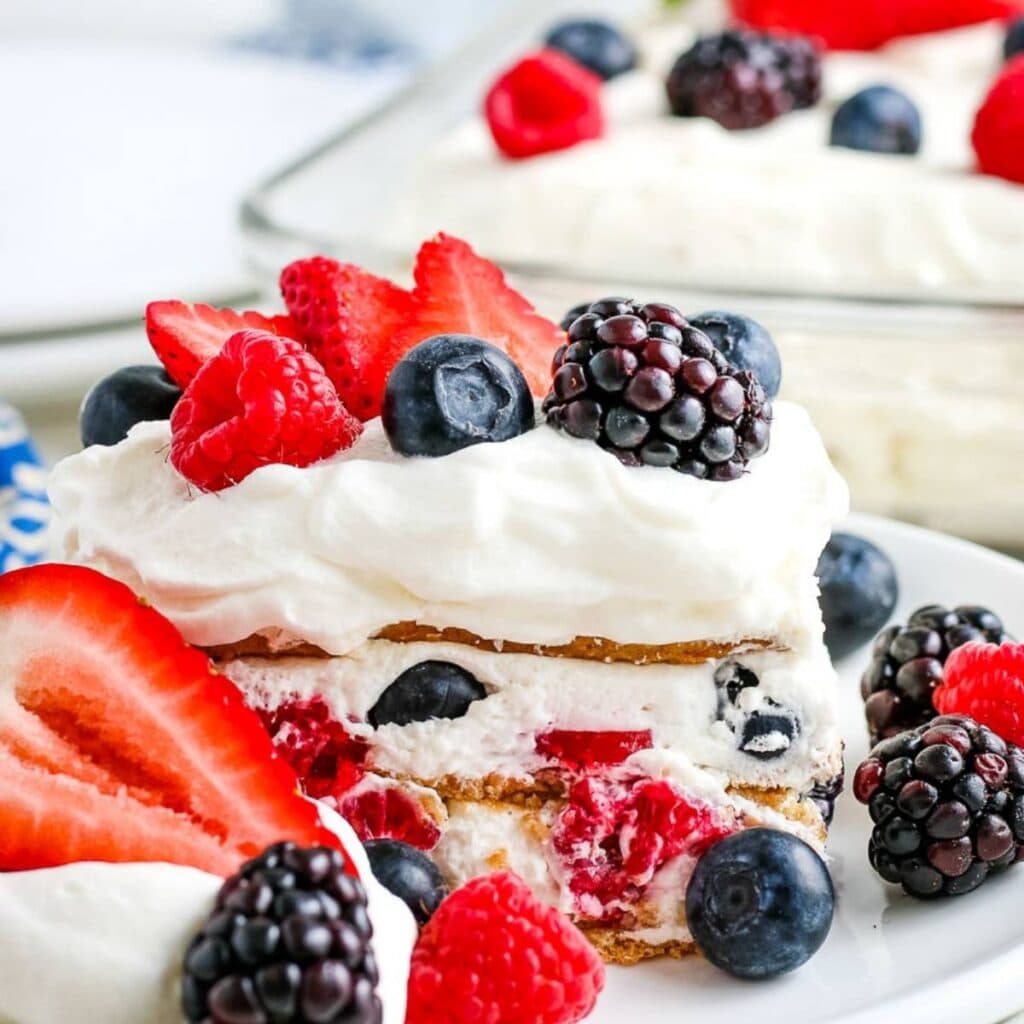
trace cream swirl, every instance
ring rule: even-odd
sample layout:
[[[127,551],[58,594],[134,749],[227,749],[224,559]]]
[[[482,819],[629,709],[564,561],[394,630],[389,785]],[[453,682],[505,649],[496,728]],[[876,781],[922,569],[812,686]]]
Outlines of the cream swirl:
[[[207,494],[195,492],[167,461],[168,424],[140,424],[116,448],[93,447],[62,462],[53,473],[50,490],[58,522],[58,554],[121,579],[176,623],[189,641],[204,646],[234,643],[255,634],[302,638],[333,654],[346,654],[390,624],[412,620],[438,627],[462,627],[486,638],[559,645],[579,636],[597,636],[624,643],[659,644],[707,639],[778,638],[794,647],[821,634],[813,572],[833,523],[846,511],[847,493],[805,411],[779,402],[770,451],[740,481],[713,484],[665,469],[627,468],[594,444],[569,438],[543,425],[504,444],[479,444],[441,459],[404,458],[391,451],[379,421],[371,421],[354,448],[314,467],[264,466],[234,488]]]

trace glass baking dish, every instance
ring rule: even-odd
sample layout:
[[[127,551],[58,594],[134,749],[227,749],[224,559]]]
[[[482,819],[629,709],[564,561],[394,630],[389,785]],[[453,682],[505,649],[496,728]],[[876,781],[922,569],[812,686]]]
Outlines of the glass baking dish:
[[[808,406],[837,464],[851,484],[855,509],[896,517],[1005,548],[1024,551],[1024,306],[845,298],[745,291],[741,287],[695,288],[682,281],[584,276],[567,266],[516,263],[504,267],[540,310],[557,319],[571,306],[607,293],[673,301],[688,313],[726,308],[757,317],[771,330],[784,356],[783,396]],[[285,263],[312,252],[326,253],[399,279],[407,275],[411,253],[393,249],[380,227],[408,183],[418,156],[474,111],[496,70],[530,47],[559,15],[580,12],[578,1],[527,0],[494,14],[478,34],[385,106],[305,155],[255,189],[242,205],[241,220],[246,259],[270,286]],[[588,0],[587,11],[623,19],[651,9],[648,2]]]

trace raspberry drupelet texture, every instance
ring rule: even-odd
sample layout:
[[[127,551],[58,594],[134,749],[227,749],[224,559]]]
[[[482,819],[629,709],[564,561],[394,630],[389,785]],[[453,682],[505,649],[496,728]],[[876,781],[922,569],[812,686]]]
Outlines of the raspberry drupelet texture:
[[[584,1018],[593,1008],[604,983],[604,970],[598,954],[580,932],[559,911],[538,901],[514,873],[503,871],[476,878],[444,900],[422,932],[413,953],[409,984],[409,1007],[405,1024],[499,1024],[571,1024]]]
[[[990,874],[1010,866],[1018,859],[1024,838],[1024,752],[968,716],[940,716],[914,730],[895,735],[877,745],[856,771],[853,788],[856,799],[868,806],[874,826],[868,849],[872,866],[885,881],[901,885],[910,896],[925,899],[941,895],[963,895],[976,889]]]
[[[671,111],[678,117],[709,117],[730,130],[742,130],[760,127],[792,111],[813,106],[821,97],[822,71],[819,51],[809,39],[796,36],[776,36],[740,30],[703,37],[677,59],[666,82]]]
[[[264,331],[247,329],[230,336],[220,353],[204,364],[173,410],[170,461],[187,480],[206,491],[218,491],[241,481],[261,466],[280,463],[303,468],[351,446],[363,431],[360,422],[349,414],[323,369],[300,343]]]
[[[944,714],[966,714],[985,724],[1012,743],[1024,746],[1024,644],[1005,643],[1001,645],[970,643],[959,648],[951,654],[946,664],[944,681],[935,692],[935,707]]]
[[[862,677],[861,690],[872,743],[927,722],[936,714],[933,693],[943,680],[946,661],[952,651],[969,642],[1001,643],[1005,637],[1001,621],[993,612],[978,606],[960,606],[951,610],[939,605],[929,605],[914,611],[906,626],[892,625],[877,635],[869,665]]]
[[[324,1024],[381,1024],[382,1008],[377,989],[379,978],[365,891],[359,879],[351,874],[341,853],[324,847],[301,848],[292,843],[278,843],[248,863],[222,886],[213,912],[186,952],[182,985],[182,1008],[187,1021],[208,1024],[235,1024],[240,1021],[317,1022]]]
[[[554,354],[552,387],[543,404],[549,425],[579,438],[593,440],[628,464],[670,467],[682,473],[718,481],[739,479],[750,461],[768,450],[772,410],[764,391],[754,374],[733,369],[704,333],[692,327],[678,310],[664,303],[639,304],[626,299],[608,298],[593,303],[568,328],[567,342]]]

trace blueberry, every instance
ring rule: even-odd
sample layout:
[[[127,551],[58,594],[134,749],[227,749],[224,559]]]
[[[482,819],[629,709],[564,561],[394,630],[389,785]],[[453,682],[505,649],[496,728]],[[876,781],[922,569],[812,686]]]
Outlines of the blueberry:
[[[770,760],[783,756],[790,748],[800,730],[800,722],[795,712],[776,703],[769,698],[766,702],[769,709],[753,711],[746,719],[743,725],[739,746],[744,753],[761,760]]]
[[[920,112],[914,103],[900,91],[886,85],[876,85],[863,90],[845,101],[836,111],[832,121],[830,145],[849,149],[895,155],[914,155],[919,151],[922,139],[922,125]]]
[[[771,978],[792,971],[807,961],[822,945],[831,927],[835,900],[833,885],[825,864],[810,846],[790,833],[760,828],[740,831],[716,843],[699,861],[686,891],[687,924],[701,952],[716,966],[738,977],[754,980]]]
[[[435,863],[420,850],[410,845],[394,839],[375,839],[364,844],[374,876],[382,885],[406,904],[420,925],[425,925],[450,890]]]
[[[1008,27],[1004,43],[1004,55],[1007,60],[1023,52],[1024,52],[1024,17],[1017,17],[1011,21]]]
[[[430,660],[415,665],[405,670],[385,689],[366,717],[374,729],[386,724],[406,725],[432,719],[453,719],[465,716],[472,702],[485,698],[487,694],[481,683],[468,671],[450,662]]]
[[[125,438],[132,427],[139,422],[168,420],[182,393],[169,378],[162,367],[153,365],[141,365],[122,368],[95,384],[85,397],[80,411],[79,422],[83,446],[99,445],[114,446]]]
[[[521,371],[505,353],[489,343],[467,335],[440,335],[422,342],[405,355],[393,369],[386,385],[382,414],[383,425],[393,448],[404,456],[444,456],[474,444],[509,440],[530,430],[534,424],[534,407],[529,387]]]
[[[762,385],[769,399],[774,399],[780,390],[782,374],[781,360],[773,339],[766,329],[754,320],[738,314],[719,311],[711,311],[689,318],[690,325],[708,336],[716,348],[734,368],[752,372]]]
[[[825,642],[833,658],[843,657],[871,640],[890,618],[898,599],[899,588],[895,567],[887,555],[871,542],[851,534],[835,533],[821,555],[817,569],[821,589],[820,603],[825,625]]]
[[[545,40],[546,46],[563,52],[604,80],[608,80],[633,69],[638,61],[635,47],[616,27],[605,21],[597,19],[580,19],[561,22],[550,31]]]

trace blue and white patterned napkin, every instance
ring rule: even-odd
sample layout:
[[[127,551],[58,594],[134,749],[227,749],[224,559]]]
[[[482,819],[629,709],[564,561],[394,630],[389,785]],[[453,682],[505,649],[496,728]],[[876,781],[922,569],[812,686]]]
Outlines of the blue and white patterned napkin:
[[[50,511],[46,493],[46,472],[23,420],[14,408],[0,400],[0,573],[42,561],[46,553]]]

